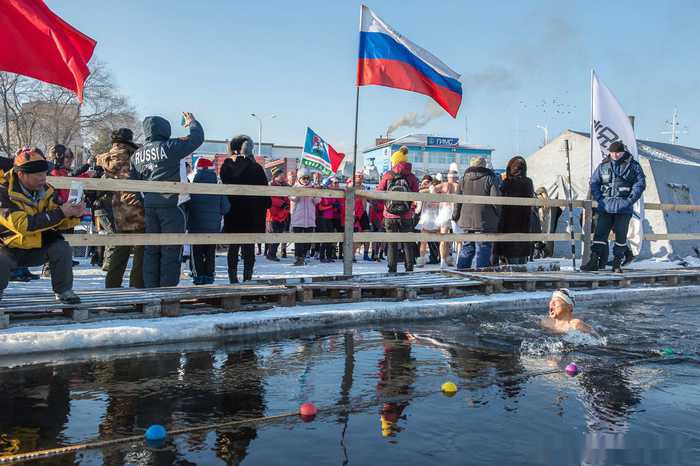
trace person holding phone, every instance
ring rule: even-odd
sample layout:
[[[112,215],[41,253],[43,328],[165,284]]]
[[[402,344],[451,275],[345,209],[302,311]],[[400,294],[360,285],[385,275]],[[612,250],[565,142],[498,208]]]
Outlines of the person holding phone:
[[[50,266],[52,286],[57,301],[67,304],[77,304],[81,299],[73,292],[72,249],[60,232],[71,229],[78,224],[86,206],[82,199],[60,204],[56,201],[54,188],[47,184],[46,180],[49,164],[40,149],[27,147],[20,150],[14,160],[13,168],[0,178],[0,297],[7,286],[11,271],[18,267],[38,266],[48,262]]]

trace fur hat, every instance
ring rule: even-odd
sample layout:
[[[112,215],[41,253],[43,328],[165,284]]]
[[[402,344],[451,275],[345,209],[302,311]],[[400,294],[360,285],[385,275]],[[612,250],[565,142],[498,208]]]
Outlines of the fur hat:
[[[486,167],[486,159],[483,157],[472,157],[470,161],[470,167]]]
[[[129,145],[136,149],[138,147],[133,141],[133,133],[130,129],[126,128],[119,128],[111,132],[111,143],[121,143]]]

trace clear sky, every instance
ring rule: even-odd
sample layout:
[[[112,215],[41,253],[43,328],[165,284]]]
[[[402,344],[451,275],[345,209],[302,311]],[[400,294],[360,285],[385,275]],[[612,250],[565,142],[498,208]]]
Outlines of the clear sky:
[[[365,2],[388,24],[462,74],[464,98],[457,120],[444,113],[419,129],[399,128],[393,132],[394,137],[415,131],[465,138],[465,116],[468,117],[469,143],[495,147],[494,166],[502,166],[516,151],[528,155],[540,146],[544,134],[536,125],[548,125],[551,139],[565,129],[588,130],[590,114],[590,70],[594,67],[603,81],[617,96],[627,113],[637,115],[637,137],[655,140],[668,140],[661,132],[676,106],[690,134],[682,135],[679,143],[700,148],[700,2],[696,0],[650,1],[435,1],[386,0]],[[245,132],[257,140],[257,123],[249,114],[277,115],[276,119],[264,121],[263,141],[301,146],[307,124],[339,150],[352,153],[356,71],[360,2],[347,0],[322,1],[130,0],[46,0],[57,14],[98,41],[95,56],[108,64],[121,90],[127,95],[141,116],[159,114],[179,125],[179,111],[192,111],[204,126],[206,138],[223,139]],[[360,102],[359,149],[366,148],[394,122],[409,112],[423,112],[429,97],[382,87],[362,87]]]

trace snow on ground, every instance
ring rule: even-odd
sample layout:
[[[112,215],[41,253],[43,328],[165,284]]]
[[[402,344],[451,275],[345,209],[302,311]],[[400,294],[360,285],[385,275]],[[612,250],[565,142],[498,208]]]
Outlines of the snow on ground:
[[[343,265],[342,260],[327,264],[321,263],[317,260],[309,260],[307,265],[299,267],[292,266],[294,259],[291,255],[279,262],[270,261],[263,256],[256,256],[256,262],[254,270],[254,279],[287,278],[311,276],[343,275]],[[74,268],[74,289],[79,292],[81,290],[93,290],[103,288],[105,272],[90,265],[89,259],[81,258],[75,258],[81,263]],[[635,261],[625,268],[632,270],[651,270],[678,269],[688,267],[700,267],[700,258],[689,256],[682,260],[650,259]],[[8,293],[19,293],[27,291],[51,291],[50,278],[43,278],[29,283],[11,282],[8,289]],[[383,273],[387,272],[386,260],[379,262],[365,261],[358,257],[358,261],[352,265],[354,274],[373,273]],[[216,277],[216,284],[228,284],[228,277],[226,255],[221,253],[217,256]],[[546,259],[546,261],[558,260],[562,271],[572,271],[572,259],[560,258],[558,259]],[[192,286],[192,281],[188,274],[188,265],[182,265],[183,275],[179,286]],[[423,268],[415,268],[416,271],[440,269],[437,264],[427,265]],[[238,280],[242,279],[242,262],[239,262]],[[128,269],[124,281],[124,286],[128,286]],[[41,268],[32,268],[33,273],[40,273]],[[398,267],[399,272],[404,270],[401,262]],[[577,268],[582,264],[577,260]]]

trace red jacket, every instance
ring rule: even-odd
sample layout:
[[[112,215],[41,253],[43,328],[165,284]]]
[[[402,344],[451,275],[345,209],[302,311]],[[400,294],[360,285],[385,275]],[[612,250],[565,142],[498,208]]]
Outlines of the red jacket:
[[[378,191],[387,191],[390,182],[393,178],[395,174],[402,174],[406,179],[412,192],[419,192],[419,183],[417,178],[412,172],[412,165],[407,162],[403,162],[396,165],[392,170],[385,173],[376,189]],[[395,218],[412,219],[413,217],[415,208],[412,202],[410,209],[401,216],[389,213],[385,208],[383,214],[384,218]]]
[[[290,212],[290,203],[288,197],[284,196],[271,196],[271,207],[267,210],[266,219],[267,221],[282,222],[288,220]],[[285,185],[272,182],[270,186],[287,186]]]
[[[317,207],[320,214],[321,218],[328,219],[334,219],[338,218],[338,211],[336,205],[338,199],[334,198],[322,198]]]
[[[378,200],[370,201],[370,206],[369,213],[370,223],[379,229],[383,229],[383,223],[384,215],[383,217],[384,205],[384,201]]]
[[[361,198],[356,197],[354,207],[354,229],[361,232],[361,225],[360,221],[362,216],[365,212],[366,200]],[[340,203],[340,217],[341,225],[344,226],[345,224],[345,219],[346,209],[345,198],[339,199]]]

